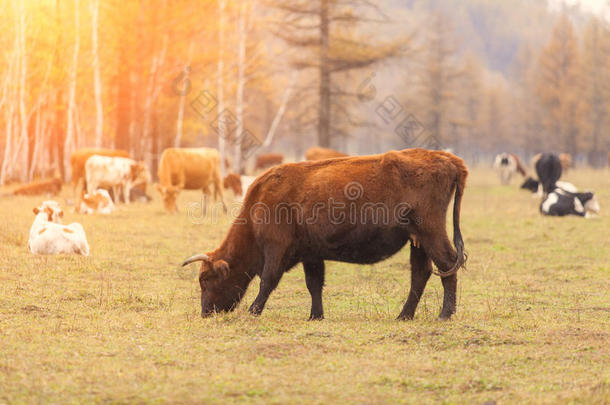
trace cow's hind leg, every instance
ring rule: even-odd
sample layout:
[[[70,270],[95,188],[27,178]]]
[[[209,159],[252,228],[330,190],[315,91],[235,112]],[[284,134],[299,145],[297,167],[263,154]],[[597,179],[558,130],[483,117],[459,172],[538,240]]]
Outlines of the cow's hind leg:
[[[407,301],[397,319],[402,320],[409,320],[413,319],[417,307],[431,273],[431,260],[425,252],[423,248],[418,248],[412,245],[410,257],[411,269],[411,286]]]
[[[432,260],[441,273],[451,270],[454,266],[457,259],[457,255],[445,233],[424,239],[422,239],[422,246],[426,251],[427,254]],[[442,281],[444,292],[443,306],[439,315],[439,319],[449,319],[455,313],[456,309],[457,273],[446,277],[442,277]]]
[[[304,269],[307,287],[310,293],[312,301],[310,316],[309,320],[320,320],[324,319],[322,299],[322,293],[325,275],[325,268],[324,263],[321,259],[320,261],[303,262]]]
[[[260,315],[262,312],[271,292],[276,288],[283,274],[283,269],[280,267],[284,250],[277,247],[267,250],[265,253],[264,261],[265,261],[262,273],[260,276],[261,280],[260,282],[259,293],[250,307],[249,312],[254,315]]]

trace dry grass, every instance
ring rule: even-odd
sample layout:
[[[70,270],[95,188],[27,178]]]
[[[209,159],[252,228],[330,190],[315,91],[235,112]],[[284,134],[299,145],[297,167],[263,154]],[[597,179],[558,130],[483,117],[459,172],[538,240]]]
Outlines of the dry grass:
[[[544,218],[537,213],[537,202],[516,186],[501,187],[493,174],[476,170],[471,177],[464,202],[462,222],[469,258],[468,270],[460,275],[458,312],[451,322],[436,321],[443,292],[438,278],[431,279],[413,322],[394,321],[408,293],[408,266],[395,265],[408,262],[408,247],[384,264],[363,266],[329,263],[325,293],[326,321],[307,322],[310,301],[300,267],[285,275],[260,318],[250,317],[244,304],[234,313],[203,320],[199,317],[199,288],[191,273],[179,271],[176,264],[190,254],[215,248],[228,228],[227,217],[216,224],[193,224],[185,214],[186,201],[200,198],[195,192],[182,195],[180,216],[164,214],[157,194],[153,203],[124,206],[112,217],[67,215],[66,221],[82,222],[92,247],[92,257],[33,257],[27,250],[27,233],[33,217],[31,210],[41,199],[5,196],[0,202],[0,403],[64,402],[165,403],[485,403],[608,403],[610,399],[610,214],[610,180],[609,171],[582,171],[569,172],[565,180],[596,190],[604,216],[589,221],[579,218]],[[245,303],[252,302],[258,282],[249,289]]]

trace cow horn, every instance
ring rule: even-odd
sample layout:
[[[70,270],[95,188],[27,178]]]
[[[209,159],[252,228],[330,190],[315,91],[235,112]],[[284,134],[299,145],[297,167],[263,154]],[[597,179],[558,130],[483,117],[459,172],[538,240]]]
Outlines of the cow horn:
[[[182,266],[185,266],[194,262],[199,261],[203,261],[207,262],[211,260],[210,259],[206,254],[198,254],[193,256],[192,256],[186,260],[182,263]]]

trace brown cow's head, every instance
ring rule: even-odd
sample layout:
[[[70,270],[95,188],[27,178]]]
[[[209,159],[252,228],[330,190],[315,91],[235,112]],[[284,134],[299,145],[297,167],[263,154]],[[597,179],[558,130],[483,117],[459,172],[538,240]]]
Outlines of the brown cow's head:
[[[235,275],[231,271],[229,264],[223,260],[216,260],[205,254],[192,256],[184,262],[182,266],[198,261],[202,262],[199,273],[199,282],[201,289],[201,301],[202,317],[206,317],[215,312],[226,312],[233,311],[240,301],[247,286],[247,281],[245,287],[242,281],[234,279]]]
[[[163,186],[156,184],[155,186],[161,195],[165,208],[169,212],[177,212],[177,203],[176,203],[178,195],[180,191],[179,187],[171,186]]]
[[[223,185],[224,189],[229,189],[233,190],[234,194],[237,196],[241,196],[243,193],[242,187],[241,180],[239,175],[235,173],[230,173],[224,178]]]
[[[52,200],[48,200],[43,202],[40,206],[34,208],[33,211],[34,214],[37,215],[44,212],[47,216],[47,220],[50,222],[61,223],[61,219],[63,216],[63,211],[60,206],[57,202]]]

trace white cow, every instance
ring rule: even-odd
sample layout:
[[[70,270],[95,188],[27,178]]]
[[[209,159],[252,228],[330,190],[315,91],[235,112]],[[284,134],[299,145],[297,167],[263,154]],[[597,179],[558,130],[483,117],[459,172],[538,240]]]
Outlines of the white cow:
[[[87,188],[87,193],[92,194],[99,188],[112,188],[113,192],[114,202],[118,202],[118,191],[121,189],[125,198],[125,202],[129,204],[131,189],[137,185],[150,182],[150,174],[146,164],[122,157],[111,157],[96,155],[89,157],[85,165]]]
[[[525,170],[517,156],[511,153],[501,153],[496,155],[493,166],[498,172],[500,179],[502,184],[505,185],[509,184],[513,175],[517,172],[524,176],[526,175]]]
[[[58,203],[54,201],[45,201],[40,206],[33,209],[33,211],[36,216],[34,221],[30,230],[28,245],[29,249],[32,253],[41,255],[48,254],[69,254],[73,253],[88,256],[90,250],[84,230],[81,224],[77,223],[73,223],[69,225],[61,225],[61,219],[63,212]]]
[[[91,214],[98,213],[107,215],[112,213],[115,208],[114,204],[108,192],[104,189],[98,189],[92,194],[87,193],[83,195],[79,204],[76,211],[85,214]]]

